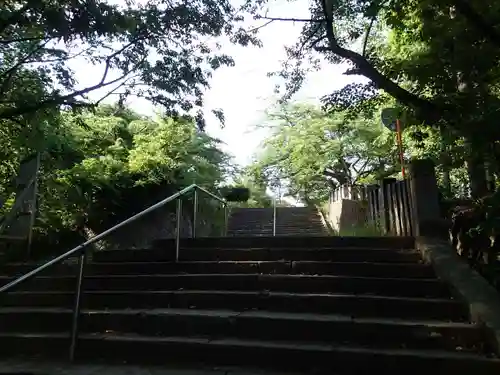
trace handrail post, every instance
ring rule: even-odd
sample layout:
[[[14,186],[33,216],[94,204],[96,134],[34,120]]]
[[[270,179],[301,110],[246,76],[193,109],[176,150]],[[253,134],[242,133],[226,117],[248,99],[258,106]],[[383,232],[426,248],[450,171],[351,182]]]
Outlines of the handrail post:
[[[273,203],[273,236],[276,236],[276,220],[277,212],[276,203],[276,199],[274,196]]]
[[[179,197],[177,201],[176,222],[176,240],[175,244],[176,248],[176,255],[175,253],[176,258],[175,258],[177,263],[179,261],[180,249],[181,226],[182,212],[182,199]]]
[[[85,268],[86,260],[86,256],[87,250],[83,249],[79,256],[79,263],[77,279],[73,313],[72,320],[71,333],[70,340],[71,338],[69,356],[72,363],[75,358],[75,353],[77,344],[78,336],[80,313],[81,307],[82,287]]]
[[[195,238],[196,236],[197,217],[198,205],[198,190],[195,186],[194,190],[193,199],[193,214],[192,233],[192,237]]]
[[[227,202],[223,204],[224,210],[224,221],[222,233],[222,236],[225,237],[227,236],[228,226],[228,206]]]

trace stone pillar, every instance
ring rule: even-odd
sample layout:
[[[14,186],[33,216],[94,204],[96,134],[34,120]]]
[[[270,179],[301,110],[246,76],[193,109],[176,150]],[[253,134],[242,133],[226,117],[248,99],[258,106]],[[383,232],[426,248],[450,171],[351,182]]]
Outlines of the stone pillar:
[[[371,184],[373,185],[367,185],[366,189],[367,195],[367,199],[366,197],[368,208],[368,220],[369,218],[371,224],[375,226],[378,225],[378,202],[377,193],[378,185],[377,185]]]
[[[440,214],[439,197],[439,193],[435,171],[435,166],[432,160],[428,159],[413,159],[409,167],[410,204],[412,221],[413,235],[418,236],[440,236],[446,233],[443,225],[443,221]]]
[[[390,206],[389,208],[388,186],[396,181],[396,178],[384,178],[381,182],[379,193],[380,221],[380,225],[383,233],[387,234],[391,231],[390,213],[389,215]]]

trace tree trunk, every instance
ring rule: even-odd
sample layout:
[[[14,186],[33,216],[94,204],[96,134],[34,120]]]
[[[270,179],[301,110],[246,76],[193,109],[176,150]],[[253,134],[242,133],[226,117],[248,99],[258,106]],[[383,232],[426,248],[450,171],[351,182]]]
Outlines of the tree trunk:
[[[478,148],[470,141],[470,149],[466,159],[466,162],[469,179],[470,187],[470,193],[472,198],[476,199],[484,196],[488,194],[488,186],[486,177],[486,173],[485,162],[482,150],[478,150]]]
[[[450,173],[450,169],[448,165],[443,165],[443,186],[444,194],[443,194],[446,198],[450,198],[452,195],[451,184]]]
[[[467,154],[465,160],[469,178],[470,196],[475,199],[484,196],[488,191],[487,186],[484,153],[473,139],[470,136],[465,138],[468,146]],[[472,90],[473,84],[470,71],[458,71],[456,75],[457,83],[457,91],[464,95],[470,95]],[[454,19],[456,15],[455,5],[449,8],[450,19]],[[470,127],[473,124],[469,124]]]

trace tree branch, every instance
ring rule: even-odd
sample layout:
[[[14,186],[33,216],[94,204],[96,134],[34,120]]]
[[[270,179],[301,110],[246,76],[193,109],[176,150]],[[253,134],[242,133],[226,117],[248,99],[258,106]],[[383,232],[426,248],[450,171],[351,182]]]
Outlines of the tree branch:
[[[27,60],[37,52],[44,48],[47,44],[50,41],[45,41],[44,43],[36,45],[33,49],[29,52],[14,65],[11,67],[0,73],[0,78],[3,76],[9,76],[22,65],[27,62]]]
[[[67,61],[73,59],[82,55],[94,48],[94,46],[90,46],[90,47],[83,49],[80,51],[71,55],[61,58],[48,59],[44,60],[44,59],[25,61],[29,64],[34,63],[47,63],[58,62]]]
[[[309,22],[316,23],[321,22],[319,23],[326,21],[323,19],[312,19],[292,18],[272,17],[263,16],[259,16],[258,19],[264,19],[274,21],[279,21],[298,22]]]
[[[68,104],[76,104],[69,102],[78,96],[82,96],[88,93],[107,86],[112,85],[120,81],[139,68],[146,59],[145,57],[140,61],[130,70],[123,74],[119,77],[110,81],[106,82],[101,81],[97,84],[74,92],[63,96],[55,96],[51,98],[32,105],[19,108],[10,108],[0,111],[0,119],[12,119],[18,116],[29,114],[50,106]],[[108,74],[106,69],[103,78]]]
[[[38,37],[29,37],[13,39],[5,40],[0,39],[0,45],[7,45],[13,43],[24,42],[31,41],[42,40],[46,37],[44,36],[40,36]]]
[[[111,90],[98,100],[97,100],[95,104],[98,105],[105,99],[110,96],[116,94],[125,94],[123,93],[117,93],[117,90],[125,86],[131,80],[140,76],[138,75],[134,75],[136,76],[129,77],[114,88]]]
[[[377,88],[382,89],[395,98],[405,104],[418,109],[428,117],[430,113],[432,119],[438,110],[433,103],[414,94],[406,90],[386,77],[381,73],[363,56],[356,52],[344,48],[339,45],[334,34],[333,20],[327,9],[327,4],[326,0],[322,0],[323,6],[323,11],[326,22],[326,35],[329,47],[315,47],[315,50],[324,52],[329,51],[353,63],[356,67],[360,74],[370,79],[375,84]]]
[[[269,21],[259,26],[257,26],[251,29],[247,30],[248,33],[254,32],[269,25],[270,24],[276,20],[269,20]]]
[[[3,81],[0,86],[0,95],[3,95],[7,91],[12,80],[17,71],[23,64],[27,63],[29,58],[39,51],[44,48],[48,41],[44,41],[46,42],[38,45],[25,56],[19,60],[16,64],[4,71],[0,73],[0,78]]]
[[[365,35],[364,41],[363,43],[362,56],[366,56],[366,50],[369,36],[375,20],[375,18],[374,16],[371,20]]]
[[[0,34],[10,25],[14,24],[18,21],[20,16],[26,11],[30,8],[31,4],[28,1],[23,7],[17,10],[12,12],[9,17],[8,17],[2,22],[0,22]]]
[[[330,44],[330,47],[316,47],[315,49],[322,52],[329,51],[352,62],[356,67],[356,72],[368,78],[374,83],[376,87],[383,90],[401,102],[411,107],[418,109],[423,112],[428,119],[435,119],[437,115],[440,111],[435,104],[412,93],[406,90],[386,77],[381,73],[363,56],[353,51],[343,48],[336,44]]]

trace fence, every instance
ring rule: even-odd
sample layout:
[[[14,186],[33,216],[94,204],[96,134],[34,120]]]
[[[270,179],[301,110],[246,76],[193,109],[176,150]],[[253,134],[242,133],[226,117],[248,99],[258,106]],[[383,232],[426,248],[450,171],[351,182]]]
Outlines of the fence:
[[[414,234],[412,215],[412,204],[409,185],[409,180],[384,179],[380,185],[352,186],[341,186],[331,192],[329,204],[329,218],[334,228],[340,232],[350,227],[367,225],[377,228],[380,234],[400,236],[410,236]]]

